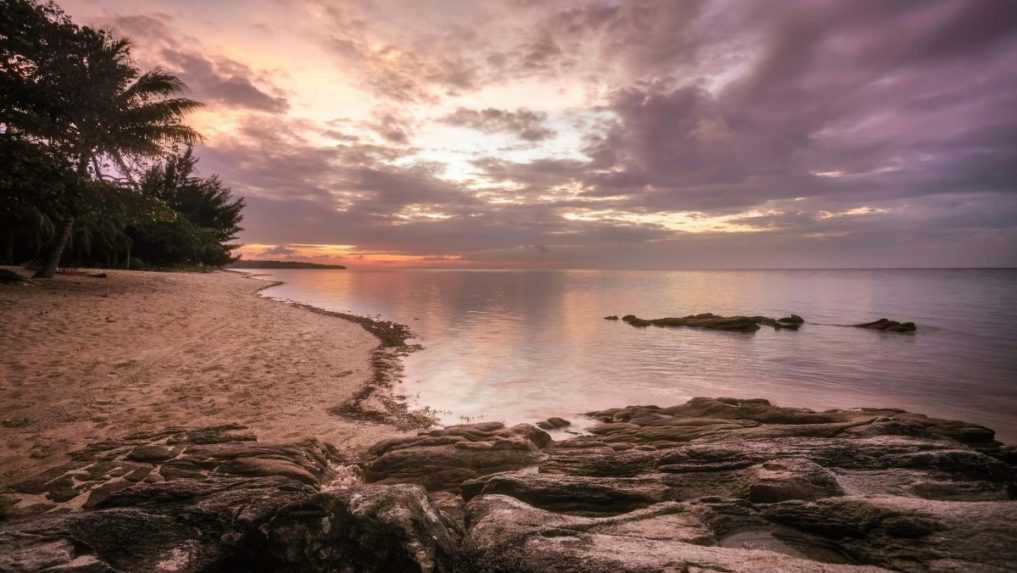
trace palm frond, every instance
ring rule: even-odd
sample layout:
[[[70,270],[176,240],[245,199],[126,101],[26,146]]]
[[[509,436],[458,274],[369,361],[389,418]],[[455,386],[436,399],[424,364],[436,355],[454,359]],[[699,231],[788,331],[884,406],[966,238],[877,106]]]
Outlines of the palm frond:
[[[157,96],[166,97],[186,90],[186,84],[177,77],[160,69],[157,69],[139,76],[120,96],[121,102],[129,102],[139,99],[145,101]]]
[[[157,122],[174,122],[180,119],[188,112],[195,110],[204,104],[187,98],[171,98],[156,101],[152,101],[127,107],[122,110],[118,121],[130,124],[141,124]]]

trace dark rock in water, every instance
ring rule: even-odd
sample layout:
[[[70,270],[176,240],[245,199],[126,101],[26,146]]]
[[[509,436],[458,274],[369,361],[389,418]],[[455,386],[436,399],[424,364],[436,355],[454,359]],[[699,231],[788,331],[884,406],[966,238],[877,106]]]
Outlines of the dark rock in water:
[[[368,482],[391,483],[414,483],[422,485],[431,490],[456,490],[463,481],[492,473],[535,465],[543,456],[541,449],[551,443],[550,435],[526,423],[508,428],[497,421],[453,426],[438,430],[420,432],[416,437],[388,439],[372,446],[363,464],[365,478]]]
[[[852,325],[853,327],[871,329],[889,332],[909,333],[918,330],[914,322],[899,322],[883,318],[877,320],[877,321],[866,323]]]
[[[531,425],[469,424],[378,443],[363,462],[364,475],[377,483],[363,484],[334,450],[313,440],[285,445],[259,444],[235,426],[194,431],[168,430],[95,445],[73,455],[74,463],[38,475],[0,496],[0,571],[403,571],[439,573],[568,571],[602,573],[677,571],[918,572],[1013,571],[1017,556],[1017,449],[997,443],[989,428],[890,409],[812,410],[778,407],[765,400],[697,398],[674,407],[634,406],[589,412],[598,423],[589,434],[556,442]]]
[[[604,317],[605,320],[617,321],[620,318],[616,315],[609,315]]]
[[[641,319],[634,314],[625,314],[625,316],[621,318],[622,321],[635,327],[648,327],[653,324],[653,321],[648,321],[644,319]]]
[[[754,332],[764,325],[777,329],[788,329],[797,330],[804,321],[800,316],[793,315],[779,319],[775,319],[763,316],[733,316],[729,317],[721,316],[710,313],[703,313],[679,318],[675,317],[652,319],[643,319],[633,315],[626,315],[621,319],[632,326],[641,327],[653,326],[664,327],[690,327],[714,330],[745,332]]]
[[[537,422],[536,426],[543,430],[555,430],[570,426],[571,422],[559,417],[552,417],[542,421]]]

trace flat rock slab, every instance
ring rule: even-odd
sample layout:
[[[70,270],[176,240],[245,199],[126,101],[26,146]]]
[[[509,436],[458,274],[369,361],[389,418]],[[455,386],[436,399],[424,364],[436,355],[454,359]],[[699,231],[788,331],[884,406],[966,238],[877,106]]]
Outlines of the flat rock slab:
[[[498,472],[533,466],[543,458],[542,449],[551,443],[551,437],[543,431],[529,424],[507,427],[499,421],[450,426],[443,429],[420,432],[417,436],[382,441],[370,448],[364,461],[364,476],[367,481],[381,483],[416,483],[433,490],[457,490],[463,481]]]
[[[596,572],[689,571],[1011,571],[1017,569],[1017,517],[1015,449],[998,443],[988,428],[887,409],[834,410],[823,412],[775,406],[764,400],[696,399],[675,407],[635,406],[588,413],[600,423],[586,435],[550,444],[537,470],[516,471],[473,479],[462,484],[468,527],[463,545],[481,571],[573,571]]]

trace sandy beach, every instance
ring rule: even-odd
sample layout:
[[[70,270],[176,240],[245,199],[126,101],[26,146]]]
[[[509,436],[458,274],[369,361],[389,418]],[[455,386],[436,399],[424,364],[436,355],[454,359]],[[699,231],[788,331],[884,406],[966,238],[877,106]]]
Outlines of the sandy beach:
[[[0,483],[8,484],[47,467],[66,462],[66,454],[89,443],[141,431],[176,426],[196,427],[230,423],[246,424],[261,441],[283,441],[314,437],[353,454],[377,440],[399,434],[390,426],[351,421],[326,412],[349,398],[373,376],[369,357],[379,341],[355,323],[262,298],[255,293],[267,283],[232,272],[201,274],[108,271],[108,279],[63,275],[52,281],[36,281],[30,286],[0,286],[0,445]]]

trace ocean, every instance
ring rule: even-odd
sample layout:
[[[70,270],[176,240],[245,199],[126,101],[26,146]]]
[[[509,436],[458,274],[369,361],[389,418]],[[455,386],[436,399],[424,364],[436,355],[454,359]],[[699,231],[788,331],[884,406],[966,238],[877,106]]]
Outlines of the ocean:
[[[891,407],[990,426],[1003,441],[1017,442],[1017,270],[891,270],[586,271],[580,270],[277,270],[257,271],[285,283],[262,291],[264,296],[408,324],[423,349],[406,357],[404,379],[397,390],[415,407],[430,407],[445,424],[479,421],[532,422],[556,415],[581,423],[584,411],[635,404],[675,405],[696,396],[764,398],[781,405],[814,408]],[[648,318],[704,313],[779,316],[796,313],[807,321],[798,331],[763,328],[754,333],[719,332],[688,328],[636,328],[603,316],[633,314]],[[886,333],[842,326],[884,318],[917,323],[915,334]]]

